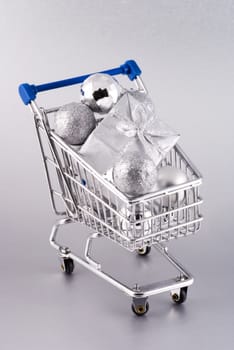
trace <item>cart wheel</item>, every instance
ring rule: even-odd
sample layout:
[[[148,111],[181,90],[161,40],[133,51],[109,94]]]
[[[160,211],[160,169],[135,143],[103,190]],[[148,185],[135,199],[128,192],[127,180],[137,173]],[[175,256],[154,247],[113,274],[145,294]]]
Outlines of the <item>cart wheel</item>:
[[[137,250],[138,255],[145,256],[149,254],[151,250],[151,247],[150,246],[146,246]]]
[[[72,259],[70,258],[63,258],[62,261],[61,268],[63,272],[69,275],[74,271],[74,263]]]
[[[174,293],[170,296],[172,296],[172,300],[177,304],[181,304],[185,302],[187,298],[187,293],[188,287],[184,287],[180,289],[180,292],[179,296],[178,293]]]
[[[138,316],[142,316],[146,314],[147,313],[149,309],[149,305],[148,301],[144,304],[136,304],[133,302],[131,306],[132,308],[133,313],[134,313]]]

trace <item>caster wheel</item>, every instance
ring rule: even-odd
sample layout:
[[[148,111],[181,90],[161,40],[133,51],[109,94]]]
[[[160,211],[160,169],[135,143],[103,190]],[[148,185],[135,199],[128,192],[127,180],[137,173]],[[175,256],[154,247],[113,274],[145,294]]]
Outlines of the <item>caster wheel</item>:
[[[172,296],[172,300],[177,304],[181,304],[185,302],[187,298],[187,293],[188,287],[184,287],[180,289],[180,292],[178,296],[178,293],[174,293],[170,296]]]
[[[61,268],[64,273],[68,275],[72,274],[72,273],[74,270],[74,263],[72,259],[70,258],[63,258],[62,261]]]
[[[151,250],[151,247],[150,246],[146,246],[137,250],[138,255],[143,256],[145,256],[149,254]]]
[[[132,309],[133,313],[137,315],[138,316],[142,316],[146,314],[148,312],[149,308],[149,303],[147,302],[144,304],[138,304],[136,305],[133,301],[132,305]]]

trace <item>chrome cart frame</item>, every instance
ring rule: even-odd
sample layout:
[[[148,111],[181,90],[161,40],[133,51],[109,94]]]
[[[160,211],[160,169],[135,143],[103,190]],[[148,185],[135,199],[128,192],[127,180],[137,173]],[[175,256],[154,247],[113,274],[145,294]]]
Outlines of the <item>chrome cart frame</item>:
[[[24,103],[30,107],[33,113],[50,192],[52,206],[56,214],[64,217],[53,226],[50,238],[51,245],[57,250],[62,262],[62,268],[65,273],[69,274],[73,272],[75,261],[132,297],[132,310],[138,315],[143,315],[149,310],[148,297],[157,294],[169,291],[174,302],[180,304],[186,300],[187,289],[193,282],[193,277],[175,258],[170,255],[164,242],[193,234],[199,230],[202,217],[200,213],[200,205],[202,201],[199,195],[199,188],[202,182],[200,174],[179,146],[175,146],[161,162],[161,166],[170,165],[185,171],[188,179],[186,183],[142,196],[138,198],[130,199],[116,189],[114,185],[104,177],[99,174],[84,161],[72,146],[68,146],[53,130],[52,117],[59,108],[47,109],[39,108],[35,101],[37,93],[48,90],[81,83],[90,75],[78,77],[36,86],[27,84],[20,85],[19,92]],[[91,255],[91,247],[94,240],[101,237],[106,237],[130,251],[144,256],[150,252],[152,246],[177,269],[178,274],[175,278],[142,286],[136,284],[132,289],[103,271],[100,263],[94,260]],[[58,243],[57,238],[60,227],[77,222],[82,223],[96,231],[88,237],[83,258],[76,255],[69,247],[65,247]],[[136,83],[137,89],[147,91],[140,76],[141,72],[135,61],[128,61],[119,67],[103,72],[112,75],[123,74]],[[57,199],[61,200],[64,210],[58,208]]]

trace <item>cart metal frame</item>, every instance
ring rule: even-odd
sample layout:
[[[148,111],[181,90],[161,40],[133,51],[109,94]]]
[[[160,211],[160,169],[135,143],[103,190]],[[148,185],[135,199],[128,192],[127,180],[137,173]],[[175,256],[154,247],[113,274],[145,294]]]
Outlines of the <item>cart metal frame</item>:
[[[90,75],[86,75],[61,81],[36,86],[22,83],[19,88],[20,95],[24,103],[29,106],[33,114],[49,187],[52,206],[55,213],[63,217],[53,226],[50,238],[51,245],[57,250],[62,263],[63,270],[69,274],[73,272],[75,261],[122,291],[132,298],[132,309],[136,315],[143,315],[149,310],[148,297],[154,295],[165,292],[170,292],[174,302],[180,304],[186,300],[188,286],[192,284],[194,280],[193,276],[170,254],[164,242],[174,239],[187,236],[198,231],[202,220],[200,212],[200,205],[202,201],[199,195],[199,187],[202,181],[201,175],[178,145],[167,156],[162,165],[170,164],[184,170],[189,178],[188,183],[152,193],[133,199],[128,198],[120,192],[108,181],[97,173],[69,146],[59,137],[55,134],[51,125],[50,116],[59,108],[47,109],[40,108],[35,101],[38,92],[81,83]],[[131,252],[136,251],[143,256],[149,253],[152,246],[172,265],[177,269],[178,275],[171,279],[140,286],[136,283],[132,288],[103,271],[101,264],[92,258],[91,251],[93,240],[106,236]],[[88,237],[83,258],[79,256],[68,247],[62,246],[57,240],[59,230],[62,226],[77,222],[83,223],[95,231]],[[127,61],[124,65],[104,72],[111,75],[122,74],[127,75],[130,80],[135,82],[137,89],[146,92],[146,88],[140,76],[141,72],[135,61]],[[66,211],[58,210],[56,198],[61,198]],[[54,183],[56,177],[58,186],[56,190]],[[51,176],[51,167],[55,173]]]

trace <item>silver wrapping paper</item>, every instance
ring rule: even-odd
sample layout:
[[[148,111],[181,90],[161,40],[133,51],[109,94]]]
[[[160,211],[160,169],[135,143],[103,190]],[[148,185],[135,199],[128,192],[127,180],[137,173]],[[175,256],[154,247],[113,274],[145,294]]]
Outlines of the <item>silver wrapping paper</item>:
[[[114,164],[120,159],[124,152],[137,150],[139,147],[143,147],[145,152],[154,162],[156,166],[166,154],[177,142],[179,135],[166,124],[156,116],[153,104],[149,96],[141,92],[135,91],[127,91],[122,96],[111,111],[92,133],[81,148],[79,154],[97,171],[102,175],[109,169],[113,168]]]

